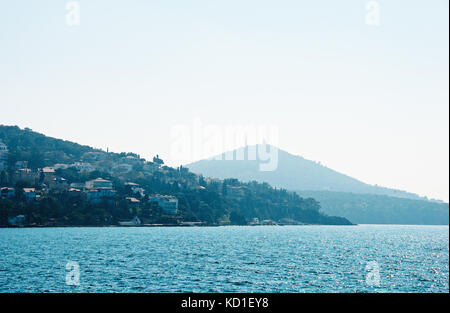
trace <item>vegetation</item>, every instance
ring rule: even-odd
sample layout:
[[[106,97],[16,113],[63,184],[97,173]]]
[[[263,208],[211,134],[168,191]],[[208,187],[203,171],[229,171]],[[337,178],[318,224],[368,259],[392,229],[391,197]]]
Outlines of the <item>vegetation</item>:
[[[366,184],[358,180],[328,168],[317,162],[311,161],[299,156],[293,155],[277,148],[278,167],[273,171],[259,171],[259,165],[266,162],[257,158],[257,160],[248,159],[242,160],[225,160],[224,156],[221,161],[214,158],[210,160],[203,160],[187,165],[194,173],[200,173],[204,175],[223,179],[228,178],[236,178],[242,181],[251,181],[266,182],[275,187],[291,190],[324,190],[362,194],[375,194],[414,199],[421,199],[418,195],[399,190]],[[246,150],[246,156],[248,153],[248,146]]]
[[[284,219],[313,224],[351,224],[346,218],[331,217],[321,213],[319,204],[312,198],[304,198],[283,189],[276,189],[265,183],[250,182],[242,183],[236,179],[212,180],[192,173],[185,167],[173,168],[166,166],[158,155],[150,162],[140,159],[138,155],[131,153],[108,153],[88,147],[38,134],[28,129],[22,131],[19,127],[0,126],[0,139],[10,148],[9,169],[0,174],[1,186],[15,187],[17,192],[13,198],[0,200],[0,225],[7,225],[9,216],[26,215],[26,224],[45,225],[116,225],[118,221],[130,219],[137,215],[144,223],[176,224],[184,221],[201,222],[207,225],[246,224],[254,219],[278,221]],[[94,167],[94,171],[80,171],[73,166],[63,169],[57,169],[53,176],[65,179],[66,184],[85,182],[99,177],[111,180],[116,193],[97,203],[88,200],[85,193],[71,190],[65,186],[45,186],[46,174],[41,173],[33,180],[23,181],[14,168],[15,161],[28,161],[29,166],[34,172],[45,166],[57,164],[69,164],[88,160]],[[160,194],[176,196],[179,201],[179,214],[175,216],[165,215],[161,208],[148,200],[150,194]],[[22,191],[25,186],[35,188],[40,199],[31,201],[26,199]],[[145,191],[145,195],[134,192],[127,182],[138,184]],[[91,160],[90,152],[103,152],[104,157],[95,161]],[[131,160],[132,167],[125,172],[116,165],[124,164]],[[141,202],[137,204],[129,202],[125,199],[132,196]]]
[[[327,214],[343,216],[358,224],[414,224],[437,225],[449,225],[449,207],[448,203],[440,203],[428,201],[399,198],[380,195],[359,194],[324,191],[297,191],[301,196],[308,197],[312,197],[319,201],[323,211]]]

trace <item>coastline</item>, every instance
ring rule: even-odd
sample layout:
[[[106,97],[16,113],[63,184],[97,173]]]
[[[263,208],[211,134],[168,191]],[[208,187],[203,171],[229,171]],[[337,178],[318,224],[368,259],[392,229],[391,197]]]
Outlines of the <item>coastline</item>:
[[[191,227],[269,227],[300,226],[359,226],[359,224],[341,224],[337,225],[333,224],[288,224],[266,225],[231,225],[233,224],[225,225],[187,225],[165,224],[147,224],[143,225],[105,225],[101,226],[85,225],[58,225],[46,226],[42,225],[24,226],[0,226],[0,229],[17,228],[23,229],[38,228],[147,228],[170,227],[184,227],[182,228]]]

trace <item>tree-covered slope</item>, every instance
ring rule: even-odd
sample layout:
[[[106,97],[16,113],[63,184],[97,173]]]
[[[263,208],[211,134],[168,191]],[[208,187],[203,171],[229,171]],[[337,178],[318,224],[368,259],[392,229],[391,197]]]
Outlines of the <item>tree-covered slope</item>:
[[[376,194],[415,199],[421,199],[418,195],[399,190],[370,185],[326,167],[316,162],[305,159],[302,157],[293,155],[285,151],[278,149],[278,167],[273,171],[259,171],[259,164],[266,161],[260,161],[258,157],[254,160],[225,160],[224,156],[221,160],[203,160],[186,165],[189,169],[195,173],[200,173],[205,176],[223,179],[233,177],[243,181],[253,181],[266,182],[273,186],[290,190],[322,190],[368,194]],[[236,156],[236,150],[232,152]],[[247,146],[246,155],[248,150]]]
[[[71,142],[46,136],[28,129],[23,130],[16,126],[6,126],[0,125],[0,140],[4,142],[8,147],[9,151],[9,164],[13,165],[16,161],[27,160],[30,168],[34,169],[52,165],[59,163],[69,163],[79,161],[82,155],[87,152],[96,150],[88,146],[84,146]]]
[[[28,225],[45,225],[49,223],[60,225],[112,225],[123,219],[130,219],[137,216],[146,223],[156,223],[201,222],[207,225],[246,224],[254,219],[278,221],[282,219],[311,224],[329,224],[348,225],[352,223],[345,218],[329,216],[321,212],[319,204],[313,199],[301,197],[294,193],[274,188],[269,185],[255,182],[241,182],[236,179],[223,180],[207,180],[183,167],[175,168],[164,166],[162,160],[158,157],[149,162],[131,153],[101,153],[101,159],[85,161],[92,171],[83,171],[71,163],[83,161],[85,152],[94,152],[92,148],[38,134],[28,129],[22,130],[18,127],[0,126],[0,138],[9,148],[9,169],[0,172],[0,187],[15,188],[16,192],[14,197],[0,197],[0,225],[7,225],[8,218],[20,215],[26,215]],[[70,184],[83,185],[86,181],[99,177],[109,180],[113,183],[114,194],[95,204],[86,197],[86,190],[69,191]],[[179,201],[179,209],[176,217],[165,215],[148,200],[151,194],[163,194],[177,197]],[[37,201],[28,201],[22,192],[23,188],[34,188],[39,197]],[[15,161],[27,161],[31,170],[23,173],[14,168]],[[63,163],[67,166],[57,169],[53,174],[45,174],[40,168]],[[137,184],[145,191],[145,195],[136,195],[127,184],[131,182]],[[128,197],[138,197],[138,205],[128,202]],[[124,171],[122,166],[130,161],[130,157],[133,165]],[[45,184],[46,175],[50,175],[52,179]],[[63,177],[65,185],[58,185]]]
[[[278,150],[278,167],[275,171],[269,172],[260,171],[259,164],[265,162],[244,160],[227,161],[222,155],[222,160],[204,160],[186,165],[191,171],[210,177],[216,177],[222,179],[230,177],[234,177],[242,181],[251,181],[266,182],[273,186],[295,191],[303,197],[311,197],[320,202],[323,212],[330,215],[343,216],[355,223],[382,224],[449,224],[449,204],[436,201],[430,201],[417,195],[403,191],[369,185],[316,163],[297,156],[292,155],[282,150]]]
[[[380,195],[360,194],[324,191],[298,191],[299,195],[303,197],[311,197],[317,200],[320,204],[322,209],[326,214],[346,217],[355,223],[362,224],[400,224],[445,225],[449,225],[449,204],[433,202],[422,200],[418,200],[399,198]]]

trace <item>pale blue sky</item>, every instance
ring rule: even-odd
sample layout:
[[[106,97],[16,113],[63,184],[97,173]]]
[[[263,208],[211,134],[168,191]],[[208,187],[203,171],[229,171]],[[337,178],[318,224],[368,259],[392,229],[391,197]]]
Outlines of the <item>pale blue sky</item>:
[[[184,123],[190,125],[197,116],[206,124],[279,124],[280,148],[316,161],[368,183],[406,190],[449,201],[449,127],[448,0],[411,1],[403,0],[378,1],[381,7],[381,26],[365,25],[365,1],[301,0],[197,0],[131,1],[81,0],[81,26],[66,26],[65,0],[44,1],[0,0],[0,124],[19,125],[53,136],[115,151],[134,151],[148,158],[157,153],[168,159],[171,143],[170,130],[175,124]]]

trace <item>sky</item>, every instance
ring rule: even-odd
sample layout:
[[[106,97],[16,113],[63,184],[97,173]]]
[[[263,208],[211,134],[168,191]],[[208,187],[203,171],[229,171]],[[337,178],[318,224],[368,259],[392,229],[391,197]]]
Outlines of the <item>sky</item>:
[[[367,183],[400,189],[438,199],[449,201],[449,0],[383,0],[375,1],[379,14],[364,0],[194,0],[134,1],[79,0],[79,24],[75,9],[64,0],[16,1],[0,0],[0,124],[27,127],[44,134],[116,152],[135,152],[146,158],[158,154],[172,167],[202,158],[204,152],[185,154],[182,158],[174,153],[175,130],[181,126],[188,138],[195,138],[196,128],[201,122],[203,135],[210,126],[221,131],[232,125],[278,128],[276,143],[282,150],[316,161]]]

